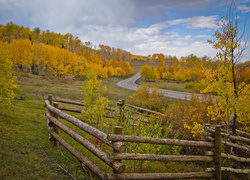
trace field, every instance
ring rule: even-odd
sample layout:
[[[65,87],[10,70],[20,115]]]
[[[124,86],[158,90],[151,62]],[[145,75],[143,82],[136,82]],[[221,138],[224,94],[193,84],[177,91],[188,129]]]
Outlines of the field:
[[[46,127],[44,102],[42,97],[51,94],[60,98],[69,99],[81,102],[82,98],[81,92],[82,90],[80,86],[84,86],[85,81],[66,79],[59,79],[51,77],[36,76],[34,75],[23,73],[17,73],[17,83],[19,87],[16,91],[16,98],[11,107],[1,106],[0,117],[0,147],[0,154],[1,158],[0,163],[0,179],[72,179],[69,173],[81,180],[80,176],[91,179],[90,171],[83,171],[76,159],[74,158],[63,149],[54,147],[48,139],[48,135]],[[122,99],[128,100],[128,96],[132,94],[133,92],[121,89],[115,86],[115,83],[121,79],[119,78],[111,78],[113,79],[103,81],[103,84],[110,87],[106,94],[110,100],[115,101]],[[26,100],[18,100],[19,96],[24,96]]]
[[[16,97],[11,107],[1,106],[0,117],[0,147],[0,154],[1,158],[0,165],[0,179],[72,179],[72,177],[79,179],[92,179],[91,173],[87,170],[85,171],[80,165],[75,158],[70,155],[64,148],[60,148],[54,147],[48,139],[48,135],[46,127],[45,117],[44,115],[45,111],[43,97],[52,94],[53,96],[76,101],[81,102],[82,98],[81,94],[82,90],[81,86],[85,85],[85,80],[60,79],[53,77],[31,75],[31,74],[19,72],[15,74],[17,78],[18,89],[16,91]],[[129,96],[133,94],[133,92],[116,87],[115,83],[123,79],[114,77],[103,81],[103,85],[107,85],[108,89],[105,95],[111,100],[111,105],[115,105],[118,100],[123,99],[129,102]],[[134,66],[137,72],[141,65],[140,62],[134,62],[133,66]],[[25,97],[25,100],[19,100],[20,96]]]

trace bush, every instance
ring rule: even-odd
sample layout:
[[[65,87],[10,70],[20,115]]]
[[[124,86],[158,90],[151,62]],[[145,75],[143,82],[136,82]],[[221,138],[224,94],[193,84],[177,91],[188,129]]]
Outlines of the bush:
[[[199,92],[201,91],[205,88],[204,85],[201,84],[197,82],[189,82],[187,83],[186,84],[186,88],[189,89],[190,89],[197,93],[201,93]]]
[[[164,112],[167,102],[164,97],[163,93],[156,88],[152,88],[146,85],[141,85],[131,97],[130,95],[130,103],[136,106],[137,106],[149,109],[160,112]]]
[[[193,94],[190,98],[190,102],[186,100],[185,102],[179,100],[179,101],[170,106],[167,110],[167,114],[170,115],[170,119],[177,125],[178,129],[179,130],[184,129],[184,131],[179,131],[183,133],[187,132],[187,133],[190,137],[188,138],[199,138],[203,137],[205,123],[211,123],[211,118],[208,114],[208,109],[214,107],[214,104],[212,98],[207,96],[203,95],[201,99],[197,97]]]

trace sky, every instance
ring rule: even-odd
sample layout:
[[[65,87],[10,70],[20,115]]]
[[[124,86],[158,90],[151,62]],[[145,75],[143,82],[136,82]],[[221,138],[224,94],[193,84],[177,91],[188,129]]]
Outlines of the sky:
[[[228,14],[228,9],[232,0],[0,0],[0,24],[5,25],[11,21],[20,26],[28,27],[32,30],[37,26],[43,31],[48,30],[63,34],[70,33],[75,36],[78,36],[82,42],[90,41],[98,48],[99,44],[109,45],[111,47],[119,48],[130,52],[137,55],[147,55],[155,53],[162,53],[165,55],[177,56],[178,58],[187,56],[193,54],[199,57],[208,56],[213,58],[216,54],[216,50],[206,41],[213,39],[213,35],[217,28],[217,23]],[[250,41],[250,11],[250,0],[235,0],[240,23],[240,32],[245,31],[243,42]],[[250,46],[244,52],[243,61],[250,61]]]

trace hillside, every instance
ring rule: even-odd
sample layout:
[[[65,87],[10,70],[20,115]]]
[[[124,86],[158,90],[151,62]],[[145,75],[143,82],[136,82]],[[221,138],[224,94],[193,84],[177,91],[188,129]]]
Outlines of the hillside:
[[[43,74],[46,75],[52,75],[58,77],[84,77],[89,69],[94,70],[98,76],[105,79],[114,76],[126,76],[132,73],[133,69],[130,64],[132,57],[131,53],[121,49],[100,44],[98,49],[90,42],[83,42],[78,38],[69,33],[62,35],[59,33],[51,32],[48,30],[41,32],[39,28],[34,28],[33,32],[27,27],[21,27],[11,22],[5,26],[0,24],[0,50],[7,50],[12,57],[13,65],[14,69],[18,71],[28,72],[39,75]]]
[[[28,73],[18,73],[16,81],[19,87],[16,91],[16,97],[11,108],[2,105],[0,113],[0,139],[0,154],[1,158],[0,165],[0,179],[68,179],[72,179],[71,175],[78,179],[92,179],[88,170],[84,171],[75,158],[70,155],[64,148],[55,148],[48,139],[48,135],[44,113],[45,113],[44,103],[42,96],[47,96],[48,94],[67,99],[78,101],[82,101],[81,88],[85,83],[84,81],[67,79],[50,78],[42,76],[33,75]],[[113,78],[110,80],[104,80],[102,83],[110,87],[107,93],[108,98],[115,102],[120,99],[128,99],[128,96],[133,93],[119,88],[113,84],[121,79]],[[22,96],[27,100],[19,100],[20,96]]]

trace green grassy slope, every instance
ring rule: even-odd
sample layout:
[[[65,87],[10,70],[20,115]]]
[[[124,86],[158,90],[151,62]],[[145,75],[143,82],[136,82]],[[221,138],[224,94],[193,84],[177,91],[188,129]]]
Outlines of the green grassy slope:
[[[12,107],[0,106],[0,179],[72,179],[71,175],[76,179],[91,179],[90,171],[84,171],[76,159],[63,148],[53,147],[53,143],[48,140],[48,136],[44,114],[45,114],[44,102],[41,96],[50,94],[61,98],[73,100],[81,102],[82,97],[81,93],[82,89],[79,87],[84,85],[85,81],[65,79],[58,79],[46,77],[36,76],[28,74],[18,73],[17,76],[17,83],[20,87],[16,91],[16,97],[24,96],[27,100],[21,100],[15,99],[13,103]],[[106,94],[111,100],[116,101],[120,99],[128,99],[128,95],[132,93],[132,92],[118,88],[114,84],[121,79],[113,78],[110,80],[104,80],[103,84],[111,87]]]

